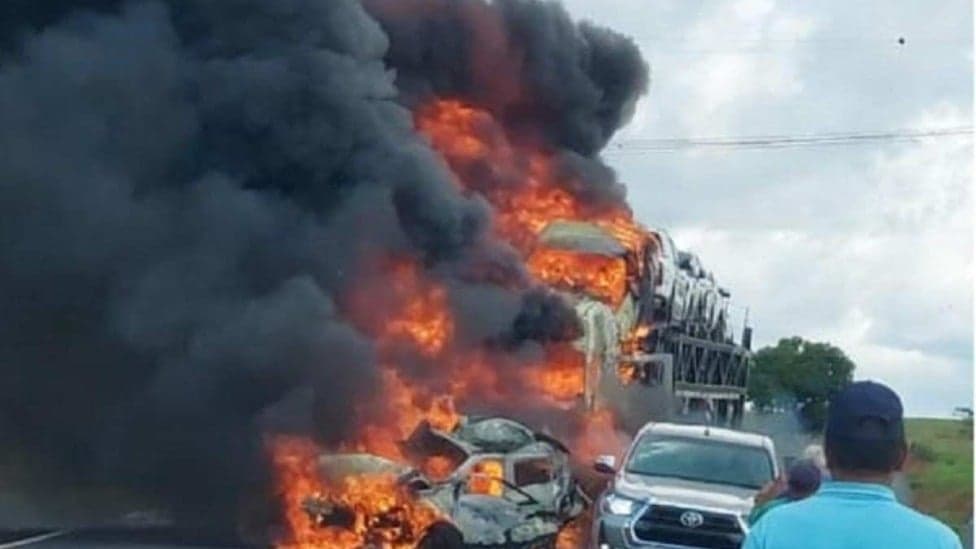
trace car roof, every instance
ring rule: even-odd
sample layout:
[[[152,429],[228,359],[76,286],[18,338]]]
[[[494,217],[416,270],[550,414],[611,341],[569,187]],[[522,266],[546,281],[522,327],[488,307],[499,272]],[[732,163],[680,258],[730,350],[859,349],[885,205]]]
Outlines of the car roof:
[[[700,439],[709,439],[748,446],[761,447],[772,450],[774,445],[769,437],[760,434],[733,430],[701,424],[686,424],[649,422],[638,432],[638,437],[650,433]]]
[[[613,257],[623,256],[627,253],[627,249],[613,234],[593,223],[559,220],[548,223],[539,236],[539,242],[548,247]]]

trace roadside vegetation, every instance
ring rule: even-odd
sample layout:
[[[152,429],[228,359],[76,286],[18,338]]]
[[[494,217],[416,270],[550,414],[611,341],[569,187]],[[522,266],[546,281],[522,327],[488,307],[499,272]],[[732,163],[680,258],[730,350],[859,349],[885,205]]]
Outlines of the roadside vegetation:
[[[832,397],[852,382],[856,366],[841,349],[829,343],[807,341],[799,337],[781,338],[776,345],[764,347],[755,353],[752,368],[750,372],[747,398],[758,412],[795,411],[803,429],[809,432],[818,432],[823,429],[826,417],[827,404]]]
[[[911,456],[908,466],[907,475],[913,495],[913,506],[921,511],[934,516],[951,526],[964,537],[969,535],[973,510],[973,420],[943,419],[906,419],[907,436],[911,446]]]

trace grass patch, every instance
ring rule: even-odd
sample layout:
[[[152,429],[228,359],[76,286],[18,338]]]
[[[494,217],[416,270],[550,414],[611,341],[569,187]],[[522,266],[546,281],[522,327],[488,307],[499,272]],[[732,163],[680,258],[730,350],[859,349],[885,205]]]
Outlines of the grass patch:
[[[944,419],[906,419],[907,434],[912,450],[907,472],[914,499],[914,507],[943,521],[962,534],[964,525],[969,521],[973,511],[973,429],[972,422]]]

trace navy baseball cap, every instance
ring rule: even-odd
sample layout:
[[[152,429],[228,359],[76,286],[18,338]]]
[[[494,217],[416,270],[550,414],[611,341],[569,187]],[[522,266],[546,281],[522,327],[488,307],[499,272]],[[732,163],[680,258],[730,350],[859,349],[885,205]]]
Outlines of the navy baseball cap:
[[[830,401],[825,437],[827,439],[838,438],[863,441],[893,441],[904,440],[903,411],[902,404],[897,394],[885,385],[870,381],[862,381],[850,384]]]

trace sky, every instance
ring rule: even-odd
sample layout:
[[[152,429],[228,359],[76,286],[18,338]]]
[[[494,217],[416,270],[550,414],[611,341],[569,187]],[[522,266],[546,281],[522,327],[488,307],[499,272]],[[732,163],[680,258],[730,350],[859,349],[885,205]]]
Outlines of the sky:
[[[972,141],[965,137],[929,138],[911,142],[797,149],[653,152],[630,148],[641,139],[867,132],[973,126],[973,14],[970,0],[822,0],[815,2],[764,0],[561,0],[573,16],[607,26],[634,38],[651,67],[652,84],[630,122],[604,151],[604,157],[627,185],[631,205],[641,222],[669,230],[679,247],[693,250],[732,294],[740,320],[747,306],[757,348],[792,335],[839,345],[857,364],[855,378],[883,381],[901,394],[908,416],[948,416],[956,406],[973,406],[973,260]]]

